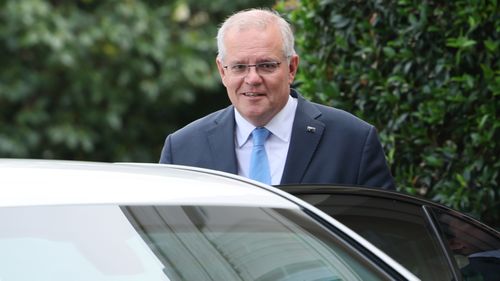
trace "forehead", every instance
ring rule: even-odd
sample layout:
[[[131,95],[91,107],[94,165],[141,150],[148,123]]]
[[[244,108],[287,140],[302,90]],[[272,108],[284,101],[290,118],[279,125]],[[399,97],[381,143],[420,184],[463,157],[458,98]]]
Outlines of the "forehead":
[[[228,60],[251,60],[272,59],[270,58],[277,59],[283,55],[283,43],[281,33],[275,24],[264,26],[247,26],[243,28],[236,26],[228,30],[224,39],[226,50],[226,56]]]

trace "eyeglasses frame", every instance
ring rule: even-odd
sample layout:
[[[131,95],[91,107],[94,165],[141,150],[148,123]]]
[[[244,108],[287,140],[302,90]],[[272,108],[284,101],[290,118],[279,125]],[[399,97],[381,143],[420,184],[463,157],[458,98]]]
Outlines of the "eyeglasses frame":
[[[265,61],[267,62],[263,62],[254,64],[239,64],[227,65],[223,66],[224,69],[229,70],[230,73],[234,75],[245,75],[249,73],[251,67],[255,68],[257,73],[260,75],[264,74],[265,75],[274,73],[282,63],[283,62],[277,61]],[[262,65],[267,64],[271,64],[269,63],[276,64],[276,68],[271,72],[262,72],[264,73],[259,72],[259,66]],[[236,73],[230,68],[228,67],[233,67],[235,66],[245,66],[246,70],[240,73]]]

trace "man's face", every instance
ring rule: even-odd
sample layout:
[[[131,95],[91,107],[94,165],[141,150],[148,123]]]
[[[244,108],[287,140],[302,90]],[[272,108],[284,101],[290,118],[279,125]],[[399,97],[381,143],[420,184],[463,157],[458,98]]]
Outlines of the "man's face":
[[[286,104],[290,90],[290,85],[293,81],[297,70],[299,58],[295,54],[290,60],[290,65],[284,56],[280,30],[273,24],[264,29],[250,28],[240,31],[235,28],[229,29],[225,37],[226,54],[223,61],[217,59],[218,69],[231,102],[244,118],[255,126],[262,126],[268,123]],[[237,76],[224,66],[238,64],[257,64],[263,62],[277,62],[281,63],[273,73],[258,73],[255,67],[250,67],[247,72]]]

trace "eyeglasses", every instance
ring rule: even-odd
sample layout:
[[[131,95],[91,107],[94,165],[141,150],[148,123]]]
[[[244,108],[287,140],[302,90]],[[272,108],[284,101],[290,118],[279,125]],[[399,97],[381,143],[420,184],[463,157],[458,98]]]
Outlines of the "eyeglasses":
[[[229,70],[231,74],[239,76],[244,75],[248,73],[251,67],[255,67],[257,73],[261,75],[270,74],[276,71],[280,65],[282,63],[280,62],[271,61],[269,62],[265,62],[254,64],[235,64],[223,66],[224,68]]]

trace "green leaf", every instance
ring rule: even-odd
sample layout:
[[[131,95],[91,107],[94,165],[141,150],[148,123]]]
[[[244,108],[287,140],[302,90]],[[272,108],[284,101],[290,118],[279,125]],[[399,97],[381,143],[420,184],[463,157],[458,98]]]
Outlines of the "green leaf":
[[[451,38],[447,40],[446,45],[446,46],[454,48],[462,49],[466,49],[475,46],[477,42],[474,40],[469,39],[465,37],[459,37],[457,38]]]

